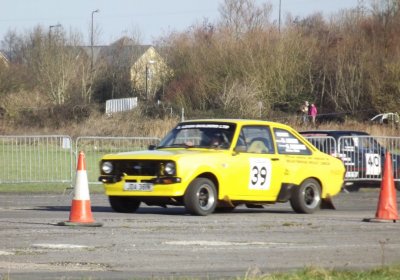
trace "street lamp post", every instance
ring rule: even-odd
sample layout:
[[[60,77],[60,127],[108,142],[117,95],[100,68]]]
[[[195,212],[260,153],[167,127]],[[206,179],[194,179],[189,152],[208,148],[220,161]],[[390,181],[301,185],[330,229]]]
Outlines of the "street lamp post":
[[[101,10],[97,9],[93,11],[92,10],[91,17],[91,70],[93,70],[93,62],[94,58],[93,49],[94,41],[93,34],[94,24],[93,26],[94,13],[97,13]]]
[[[145,68],[145,88],[146,100],[148,100],[149,99],[148,94],[148,86],[149,66],[150,64],[154,64],[156,62],[152,60],[150,60],[146,63]]]
[[[281,26],[281,0],[279,0],[279,22],[278,23],[279,27],[278,28],[280,34]]]

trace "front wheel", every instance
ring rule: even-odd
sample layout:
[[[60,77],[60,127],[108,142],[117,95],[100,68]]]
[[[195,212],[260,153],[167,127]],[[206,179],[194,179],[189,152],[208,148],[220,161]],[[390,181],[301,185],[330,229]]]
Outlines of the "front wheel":
[[[133,197],[119,196],[109,196],[109,201],[112,209],[117,212],[124,213],[132,213],[136,211],[139,207],[141,202],[137,199]]]
[[[205,216],[214,212],[217,204],[217,194],[216,189],[214,183],[210,180],[206,178],[197,178],[191,182],[184,196],[184,204],[187,211],[192,215]]]
[[[321,187],[319,183],[314,179],[307,179],[298,187],[294,188],[291,196],[290,203],[295,212],[299,213],[303,213],[310,214],[314,212],[319,209],[321,202]]]

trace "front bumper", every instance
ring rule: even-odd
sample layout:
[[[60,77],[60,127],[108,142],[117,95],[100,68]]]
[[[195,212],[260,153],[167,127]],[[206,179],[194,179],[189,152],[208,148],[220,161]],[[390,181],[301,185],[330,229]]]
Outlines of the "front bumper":
[[[159,177],[148,179],[140,180],[140,181],[135,179],[133,180],[126,180],[124,179],[125,175],[103,175],[99,177],[99,181],[106,184],[112,184],[117,183],[122,181],[131,182],[143,182],[155,184],[168,184],[181,183],[181,178],[177,177]]]
[[[104,185],[106,195],[111,196],[124,196],[147,197],[174,197],[183,196],[186,190],[187,185],[182,183],[181,177],[134,177],[122,175],[103,175],[98,178]],[[153,184],[151,191],[131,190],[125,190],[124,186],[128,183],[146,183]]]

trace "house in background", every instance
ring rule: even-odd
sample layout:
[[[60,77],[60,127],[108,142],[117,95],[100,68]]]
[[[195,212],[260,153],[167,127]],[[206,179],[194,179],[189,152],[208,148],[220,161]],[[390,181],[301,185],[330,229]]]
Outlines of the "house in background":
[[[117,86],[125,83],[129,80],[129,85],[138,98],[157,101],[157,95],[163,88],[164,83],[172,77],[173,73],[172,69],[168,67],[165,61],[152,45],[136,45],[133,40],[124,37],[107,46],[93,46],[93,64],[95,69],[107,69],[108,74],[113,77],[114,87],[110,90],[118,92]],[[85,52],[91,59],[92,51],[92,47],[84,47]],[[131,97],[118,95],[116,96],[112,93],[110,98]]]
[[[0,51],[0,66],[3,66],[8,67],[9,65],[9,61],[4,53]]]

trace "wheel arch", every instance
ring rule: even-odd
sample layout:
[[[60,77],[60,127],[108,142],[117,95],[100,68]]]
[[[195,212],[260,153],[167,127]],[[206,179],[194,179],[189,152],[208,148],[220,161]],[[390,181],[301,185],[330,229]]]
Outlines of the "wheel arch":
[[[310,176],[312,177],[308,177],[303,180],[299,185],[299,186],[305,181],[309,179],[313,179],[317,181],[321,189],[320,192],[321,190],[321,198],[325,198],[326,196],[326,194],[324,192],[324,185],[322,181],[322,179],[321,181],[318,177]]]
[[[194,215],[205,216],[214,212],[218,202],[218,193],[216,185],[214,180],[217,179],[209,173],[203,173],[192,180],[185,192],[183,199],[183,203],[186,209],[190,214]]]
[[[215,176],[216,175],[210,172],[205,172],[200,174],[195,178],[193,179],[200,178],[205,178],[211,180],[213,182],[217,192],[217,197],[219,193],[219,183],[218,178]]]
[[[324,200],[322,197],[322,187],[319,179],[314,177],[313,177],[309,177],[301,182],[299,186],[292,189],[291,193],[290,204],[293,209],[296,213],[309,214],[313,213],[317,210],[321,208],[322,201]]]
[[[322,182],[318,177],[311,176],[309,177],[304,179],[303,182],[308,179],[314,179],[315,180],[320,184],[321,188],[323,187],[323,183]]]
[[[305,181],[309,179],[313,179],[317,181],[321,188],[321,197],[322,199],[323,188],[321,180],[316,177],[311,176],[311,177],[304,178],[304,179],[297,184],[289,183],[282,183],[280,192],[278,193],[277,202],[286,202],[291,199],[292,195],[293,191],[294,193],[295,188],[299,188],[303,183]]]

